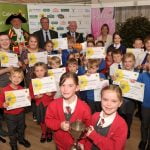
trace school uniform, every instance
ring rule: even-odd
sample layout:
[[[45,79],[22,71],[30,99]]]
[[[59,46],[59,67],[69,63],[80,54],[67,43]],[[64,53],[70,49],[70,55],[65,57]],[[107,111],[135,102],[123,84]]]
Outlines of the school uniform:
[[[67,115],[65,115],[66,112],[64,108],[64,102],[63,98],[58,98],[60,99],[57,99],[51,103],[50,104],[47,109],[45,121],[47,126],[48,127],[52,130],[54,131],[54,140],[57,146],[58,150],[70,150],[71,146],[74,142],[74,141],[70,133],[62,130],[61,127],[61,122],[66,121],[66,120],[70,122],[71,123],[77,120],[81,120],[87,126],[89,126],[91,118],[91,113],[89,108],[87,104],[79,99],[78,98],[74,101],[76,101],[76,104],[74,104],[74,111],[72,112],[70,117],[67,117]]]
[[[149,146],[150,144],[150,135],[148,135],[150,133],[148,132],[150,129],[150,74],[149,72],[145,72],[141,74],[140,74],[138,79],[137,81],[145,84],[144,97],[142,105],[142,109],[141,113],[142,117],[141,124],[141,141],[145,142],[146,144],[148,141]],[[147,137],[149,136],[149,138]]]
[[[103,118],[102,112],[97,112],[92,116],[91,125],[95,127],[94,128],[95,130],[89,135],[87,140],[85,143],[85,150],[124,150],[125,148],[126,139],[127,135],[127,126],[124,120],[120,117],[118,113],[115,113],[110,116],[106,118]]]
[[[126,47],[125,46],[121,44],[116,44],[118,45],[114,44],[112,44],[108,47],[107,51],[117,49],[119,49],[123,55],[124,54],[126,53]]]
[[[17,139],[19,142],[23,142],[24,140],[24,138],[25,134],[24,136],[25,124],[25,119],[24,108],[16,108],[18,109],[8,110],[4,109],[4,112],[5,116],[8,129],[8,133],[10,141],[10,145],[12,146],[16,146],[17,144]],[[17,88],[18,89],[13,89],[10,85],[9,83],[7,86],[2,89],[0,96],[0,108],[3,108],[3,104],[5,101],[5,92],[10,91],[23,89],[24,88],[18,85]]]

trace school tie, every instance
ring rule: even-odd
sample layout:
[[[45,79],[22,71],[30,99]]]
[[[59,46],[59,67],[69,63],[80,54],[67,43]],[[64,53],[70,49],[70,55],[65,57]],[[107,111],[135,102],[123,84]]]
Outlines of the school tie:
[[[47,31],[45,31],[46,38],[46,42],[45,40],[46,43],[49,39]]]
[[[71,115],[71,110],[70,106],[66,106],[66,110],[68,115]]]
[[[106,121],[102,118],[100,121],[100,123],[96,126],[101,127],[102,127],[105,122]]]
[[[143,61],[141,65],[144,65],[146,63],[148,55],[150,54],[148,53],[147,53],[144,59],[143,60]],[[144,72],[143,71],[143,69],[140,69],[140,73]]]
[[[118,65],[118,69],[121,69],[121,65],[119,63]]]

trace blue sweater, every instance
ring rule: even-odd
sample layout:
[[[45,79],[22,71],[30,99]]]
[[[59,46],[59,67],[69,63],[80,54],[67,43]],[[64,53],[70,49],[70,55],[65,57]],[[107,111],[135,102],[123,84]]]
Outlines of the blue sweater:
[[[137,81],[145,84],[144,96],[144,100],[143,101],[142,106],[149,108],[150,108],[150,73],[146,72],[142,73],[139,75],[139,76]]]

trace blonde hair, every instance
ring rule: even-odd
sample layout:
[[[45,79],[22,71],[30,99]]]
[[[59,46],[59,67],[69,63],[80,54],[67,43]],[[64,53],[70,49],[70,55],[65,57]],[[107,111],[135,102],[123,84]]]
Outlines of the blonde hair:
[[[123,102],[122,93],[122,92],[119,86],[115,85],[111,85],[104,87],[101,91],[101,97],[102,97],[104,92],[109,90],[115,92],[116,93],[118,98],[120,101],[121,102]]]
[[[99,60],[97,59],[89,59],[88,62],[87,66],[88,68],[99,67]]]
[[[48,58],[48,62],[50,65],[51,66],[54,61],[55,63],[61,65],[61,59],[57,56],[53,56]]]
[[[10,72],[10,76],[16,73],[20,74],[22,77],[23,79],[24,77],[24,73],[22,68],[16,68],[14,67]]]
[[[133,53],[127,53],[125,55],[124,53],[123,59],[123,63],[127,58],[131,58],[135,61],[134,62],[136,61],[135,57]]]

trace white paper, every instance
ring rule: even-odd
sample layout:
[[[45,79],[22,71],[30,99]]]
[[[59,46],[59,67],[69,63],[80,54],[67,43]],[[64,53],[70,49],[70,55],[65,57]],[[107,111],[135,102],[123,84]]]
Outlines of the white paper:
[[[96,59],[105,58],[106,57],[105,48],[103,47],[88,47],[86,51],[86,58],[89,59]]]
[[[17,90],[9,91],[5,92],[5,98],[6,102],[9,106],[8,105],[7,110],[10,110],[23,107],[30,106],[31,106],[31,100],[29,100],[29,89],[20,89],[22,90]]]
[[[99,85],[100,78],[98,73],[93,74],[89,75],[90,76],[84,75],[78,76],[79,82],[80,91],[91,90],[92,89],[96,89],[100,88],[100,83]]]
[[[55,81],[54,77],[43,77],[45,78],[40,78],[32,79],[32,83],[34,95],[44,94],[44,93],[57,91],[56,85],[56,81]]]
[[[144,53],[144,49],[136,48],[127,48],[127,53],[133,53],[135,55],[135,59],[136,58],[143,53]]]
[[[42,62],[46,64],[47,64],[47,55],[48,55],[46,51],[44,52],[40,52],[32,53],[28,53],[29,67],[35,66],[33,65],[38,62]]]
[[[15,67],[19,67],[18,62],[18,58],[17,54],[4,52],[2,52],[0,53],[1,67],[11,67],[11,66]]]
[[[56,39],[52,39],[52,41],[54,45],[54,50],[59,50],[60,49],[65,50],[63,49],[68,49],[68,43],[67,38],[58,38]]]

